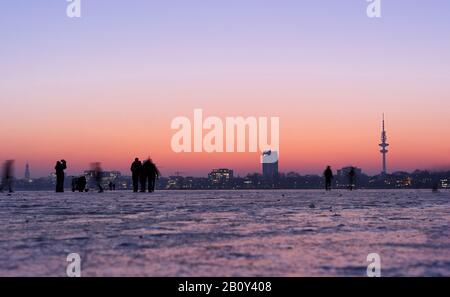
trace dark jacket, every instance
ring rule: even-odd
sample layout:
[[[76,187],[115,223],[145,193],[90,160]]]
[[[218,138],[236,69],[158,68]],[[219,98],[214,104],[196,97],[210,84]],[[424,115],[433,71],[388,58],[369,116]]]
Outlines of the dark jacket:
[[[331,169],[327,168],[329,169],[327,169],[324,171],[324,175],[327,180],[331,180],[333,178],[333,174]]]
[[[55,166],[56,175],[64,175],[64,170],[67,168],[66,163],[65,161],[58,161]]]
[[[147,160],[143,163],[142,167],[142,171],[143,175],[147,176],[151,178],[156,178],[160,176],[160,173],[155,164],[149,160]]]
[[[139,161],[134,161],[131,166],[130,170],[131,170],[133,175],[139,175],[141,173],[142,169],[142,163]]]

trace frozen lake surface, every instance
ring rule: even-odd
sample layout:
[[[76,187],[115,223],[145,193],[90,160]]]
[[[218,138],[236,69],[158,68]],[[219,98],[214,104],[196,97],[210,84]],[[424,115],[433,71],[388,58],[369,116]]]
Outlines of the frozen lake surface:
[[[380,253],[382,276],[450,276],[450,191],[433,192],[412,190],[336,191],[329,193],[322,191],[161,191],[151,194],[122,192],[96,193],[77,193],[19,192],[12,195],[0,194],[0,276],[66,276],[66,258],[69,253],[79,253],[82,260],[82,276],[365,276],[368,253]]]

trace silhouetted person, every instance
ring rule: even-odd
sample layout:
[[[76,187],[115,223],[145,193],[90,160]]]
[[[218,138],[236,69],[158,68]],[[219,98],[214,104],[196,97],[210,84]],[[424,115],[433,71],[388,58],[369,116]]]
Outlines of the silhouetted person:
[[[64,192],[64,171],[67,167],[65,159],[60,161],[57,161],[55,166],[56,176],[56,192]]]
[[[149,160],[147,160],[143,162],[141,170],[139,177],[140,181],[140,188],[141,186],[140,192],[146,192],[147,188],[147,183],[149,176],[149,172],[150,164]]]
[[[356,174],[354,168],[355,167],[351,167],[351,169],[348,174],[349,188],[350,192],[351,191],[355,188],[355,182]]]
[[[324,172],[325,183],[325,187],[326,191],[330,191],[331,190],[331,186],[333,177],[333,174],[330,166],[327,166],[326,170]]]
[[[85,176],[81,176],[78,180],[78,191],[80,192],[84,192],[86,188],[87,182],[86,178]]]
[[[156,166],[150,158],[149,157],[142,165],[141,180],[141,192],[146,192],[147,188],[147,182],[148,184],[148,191],[150,192],[154,192],[155,188],[155,186],[156,178],[160,176],[160,173]]]
[[[94,179],[99,190],[99,191],[97,192],[102,193],[104,190],[101,184],[102,184],[103,173],[101,168],[100,163],[96,162],[98,163],[93,163],[93,165]]]
[[[159,178],[160,174],[160,173],[156,165],[152,160],[153,159],[149,159],[150,164],[148,176],[148,184],[149,182],[148,188],[149,192],[153,192],[155,191],[156,179]]]
[[[72,192],[75,192],[77,190],[78,186],[78,178],[74,177],[73,179],[72,177]]]
[[[142,169],[142,162],[137,158],[135,158],[135,161],[131,164],[131,168],[130,169],[132,173],[133,191],[134,192],[138,192],[139,182],[140,177]]]
[[[2,179],[2,183],[0,187],[0,192],[4,192],[2,191],[7,188],[9,193],[12,193],[13,191],[13,170],[14,160],[6,160],[4,164]]]
[[[75,178],[75,187],[72,185],[74,193],[76,191],[82,192],[85,192],[86,187],[87,183],[86,177],[84,176],[82,176],[78,178]]]

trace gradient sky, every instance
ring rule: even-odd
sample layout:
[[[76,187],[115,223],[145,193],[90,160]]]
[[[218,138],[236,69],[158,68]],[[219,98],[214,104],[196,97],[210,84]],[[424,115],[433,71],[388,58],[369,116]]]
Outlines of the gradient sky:
[[[0,0],[0,160],[15,158],[17,175],[22,176],[25,162],[29,160],[33,176],[49,175],[57,159],[66,158],[70,173],[79,173],[93,161],[101,161],[105,169],[118,169],[127,174],[132,158],[151,155],[166,176],[177,170],[194,175],[203,175],[214,167],[232,167],[239,174],[260,170],[259,154],[176,154],[171,151],[170,140],[174,133],[169,126],[175,116],[192,116],[193,108],[202,108],[206,116],[279,116],[281,125],[280,138],[280,170],[319,174],[327,164],[337,167],[353,164],[372,174],[380,171],[381,159],[378,149],[381,114],[386,113],[389,144],[388,166],[390,171],[450,166],[450,0],[382,0],[382,19],[370,19],[365,14],[366,0],[279,0],[160,0],[82,0],[82,19],[69,19],[65,13],[67,2],[63,0]]]

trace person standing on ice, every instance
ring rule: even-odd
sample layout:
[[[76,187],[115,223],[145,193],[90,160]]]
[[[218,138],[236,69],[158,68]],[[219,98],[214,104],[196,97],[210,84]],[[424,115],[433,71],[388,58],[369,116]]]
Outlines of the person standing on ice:
[[[330,191],[331,190],[331,186],[333,177],[333,174],[330,166],[327,166],[326,170],[324,172],[325,183],[325,187],[326,191]]]
[[[351,167],[351,168],[348,174],[349,188],[350,191],[354,190],[355,186],[355,179],[356,175],[354,167]]]
[[[130,169],[132,173],[133,191],[134,193],[138,192],[139,184],[139,179],[141,174],[142,168],[142,162],[138,159],[140,158],[135,158],[134,162],[132,164]]]
[[[56,192],[64,192],[64,171],[67,167],[65,159],[60,161],[57,161],[55,166],[56,180]]]
[[[12,160],[7,160],[4,164],[2,180],[2,183],[0,187],[0,192],[4,192],[2,191],[6,188],[8,188],[9,193],[13,193],[13,189],[12,185],[13,181],[13,167],[14,161]]]
[[[148,185],[149,192],[153,192],[155,191],[156,179],[159,178],[160,174],[160,173],[157,167],[150,157],[149,159],[150,164],[149,171],[149,179],[148,177],[149,187]]]
[[[93,163],[92,167],[93,175],[95,182],[99,190],[98,193],[100,193],[104,192],[104,190],[102,186],[102,182],[103,174],[100,163],[98,162],[94,163]]]
[[[160,173],[156,166],[151,159],[152,158],[148,158],[142,165],[141,178],[140,177],[141,185],[141,192],[146,192],[147,190],[147,182],[148,184],[148,191],[150,192],[154,192],[155,188],[155,184],[156,178],[160,176]]]

